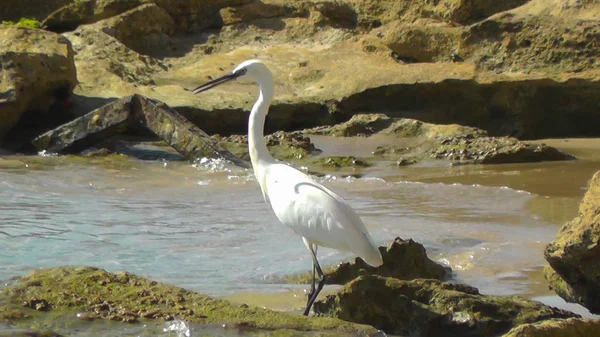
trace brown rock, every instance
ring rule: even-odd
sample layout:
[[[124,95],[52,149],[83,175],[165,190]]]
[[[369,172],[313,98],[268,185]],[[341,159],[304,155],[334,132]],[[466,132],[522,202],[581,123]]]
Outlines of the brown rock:
[[[600,172],[597,172],[590,181],[588,189],[579,207],[579,215],[560,229],[555,239],[545,249],[545,258],[559,277],[555,277],[552,273],[546,272],[546,277],[552,288],[556,289],[557,293],[567,301],[574,301],[583,305],[593,313],[600,313],[600,260]]]
[[[76,29],[80,25],[94,23],[98,21],[118,15],[140,5],[145,0],[80,0],[72,2],[48,15],[42,23],[48,30],[59,32],[63,32]]]

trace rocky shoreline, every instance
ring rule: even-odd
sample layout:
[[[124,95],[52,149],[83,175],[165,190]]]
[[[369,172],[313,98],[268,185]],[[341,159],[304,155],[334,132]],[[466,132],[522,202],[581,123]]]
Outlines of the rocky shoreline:
[[[92,158],[113,154],[124,137],[140,142],[161,140],[192,161],[203,155],[227,159],[243,167],[248,157],[246,131],[248,112],[255,98],[255,85],[243,81],[196,96],[186,89],[223,74],[244,59],[260,58],[274,71],[277,93],[266,122],[267,144],[275,157],[315,172],[368,167],[376,161],[395,162],[397,166],[417,165],[424,161],[443,160],[455,165],[522,163],[576,159],[548,145],[524,142],[535,138],[600,137],[600,2],[593,0],[432,1],[292,0],[224,0],[220,1],[170,0],[24,0],[1,5],[0,9],[0,151],[35,154],[39,151],[80,154],[95,147]],[[386,332],[427,336],[549,336],[600,335],[600,322],[517,297],[483,296],[473,287],[446,281],[450,271],[428,259],[420,243],[398,240],[381,250],[388,256],[385,265],[374,271],[359,260],[329,269],[330,281],[344,288],[315,305],[316,317],[309,318],[231,303],[123,272],[113,273],[92,267],[69,267],[41,270],[20,278],[0,293],[0,322],[38,331],[31,317],[36,312],[85,312],[85,320],[106,319],[126,322],[181,319],[204,324],[227,323],[240,331],[258,331],[270,336],[298,336],[308,332],[321,336],[376,336],[378,328]],[[600,175],[593,176],[576,218],[564,225],[544,252],[549,265],[544,269],[547,282],[559,296],[599,313]],[[322,156],[309,137],[315,135],[338,137],[390,136],[390,144],[377,148],[370,157]],[[304,283],[306,275],[289,275],[282,281]]]

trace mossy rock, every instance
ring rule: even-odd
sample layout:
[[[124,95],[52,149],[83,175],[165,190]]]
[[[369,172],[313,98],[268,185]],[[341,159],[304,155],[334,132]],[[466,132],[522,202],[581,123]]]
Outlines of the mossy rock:
[[[378,267],[373,267],[367,264],[359,257],[355,258],[354,262],[346,262],[342,263],[337,266],[324,269],[327,284],[338,284],[343,285],[359,276],[372,275],[377,275],[397,278],[398,279],[409,280],[417,278],[427,278],[443,280],[450,275],[451,269],[441,265],[429,259],[426,254],[426,249],[419,243],[412,240],[403,240],[398,237],[387,247],[383,246],[379,247],[383,260],[383,264]],[[309,272],[304,274],[285,276],[283,280],[290,283],[310,283],[312,279],[312,273]]]
[[[297,161],[302,161],[312,154],[320,153],[321,151],[315,147],[313,143],[311,143],[310,138],[298,133],[292,133],[280,131],[267,135],[264,138],[269,151],[275,159],[286,161],[288,160]],[[220,145],[226,148],[232,153],[240,158],[249,161],[250,159],[248,151],[248,139],[247,135],[235,135],[224,137],[218,135],[214,135],[210,137]]]
[[[372,327],[350,323],[330,318],[310,318],[298,315],[287,314],[244,305],[238,305],[174,286],[160,283],[125,272],[113,273],[93,267],[59,267],[39,270],[18,279],[17,284],[6,287],[4,294],[10,303],[44,311],[65,310],[90,313],[99,318],[128,322],[134,322],[145,319],[169,320],[176,318],[192,323],[221,324],[252,330],[287,330],[293,332],[316,332],[324,336],[354,335],[365,336],[376,331]]]
[[[327,168],[336,168],[355,167],[359,167],[363,168],[372,166],[366,161],[357,158],[353,156],[327,156],[325,157],[321,157],[316,159],[312,161],[313,164],[321,166]]]
[[[0,337],[61,337],[61,335],[55,332],[51,331],[44,331],[22,330],[12,330],[10,331],[0,331]]]
[[[479,294],[478,289],[467,285],[450,283],[429,279],[420,279],[408,281],[388,277],[374,276],[361,276],[348,284],[336,295],[329,295],[325,301],[315,302],[314,312],[322,316],[336,317],[345,320],[365,324],[370,324],[391,334],[427,337],[439,336],[450,337],[477,337],[498,336],[521,324],[531,323],[553,318],[570,318],[578,315],[517,296],[487,296]]]
[[[502,337],[555,337],[600,336],[600,320],[583,319],[575,318],[570,318],[566,319],[552,319],[534,323],[524,324],[512,329]]]
[[[8,322],[26,319],[30,317],[29,315],[19,308],[13,305],[0,305],[0,322]]]

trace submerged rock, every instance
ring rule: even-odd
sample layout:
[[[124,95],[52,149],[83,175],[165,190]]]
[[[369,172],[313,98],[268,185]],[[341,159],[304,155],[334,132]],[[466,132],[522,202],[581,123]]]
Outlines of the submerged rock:
[[[324,270],[326,277],[326,284],[339,284],[343,285],[360,276],[371,275],[377,275],[395,278],[405,280],[409,280],[419,278],[426,278],[442,280],[448,277],[451,271],[449,267],[443,266],[431,260],[427,257],[425,248],[419,243],[412,240],[404,240],[397,238],[387,247],[383,246],[379,247],[383,260],[383,264],[375,268],[365,263],[362,259],[357,257],[354,262],[345,262],[331,268],[327,268]],[[312,273],[305,273],[305,274],[287,276],[282,279],[291,283],[310,283],[312,279]]]
[[[600,184],[600,172],[597,172],[590,181],[588,189],[580,203],[578,216],[563,226],[559,231],[556,237],[546,248],[544,254],[551,267],[556,273],[547,270],[545,274],[551,288],[567,301],[579,303],[587,308],[593,313],[600,313]]]
[[[360,136],[383,135],[414,139],[409,145],[400,147],[392,145],[379,147],[373,154],[387,157],[401,155],[397,162],[405,165],[414,163],[418,160],[431,158],[448,160],[458,163],[483,164],[525,163],[532,162],[566,160],[575,158],[545,144],[532,144],[523,142],[511,137],[489,137],[486,131],[476,128],[454,124],[442,125],[427,123],[418,120],[406,118],[393,118],[383,114],[359,114],[353,116],[349,121],[333,126],[321,127],[305,130],[305,134],[313,134],[339,136]]]
[[[598,320],[571,318],[566,319],[550,319],[535,323],[523,324],[511,330],[502,337],[573,337],[600,336],[600,321]]]
[[[511,137],[481,137],[473,138],[469,136],[458,136],[456,137],[442,139],[439,146],[429,151],[430,155],[437,159],[446,159],[461,163],[492,164],[523,163],[550,161],[558,161],[575,159],[574,157],[544,144],[535,144],[525,143]]]
[[[128,322],[136,322],[143,318],[150,319],[171,320],[177,318],[192,323],[225,324],[247,330],[286,330],[292,335],[302,332],[316,332],[324,336],[366,336],[377,332],[371,327],[329,318],[313,318],[276,312],[265,309],[234,304],[177,287],[160,283],[125,272],[113,273],[93,267],[61,267],[40,270],[20,278],[15,285],[8,286],[2,294],[10,303],[31,307],[36,303],[43,301],[47,304],[44,311],[65,310],[94,315],[99,318]]]
[[[520,324],[531,323],[552,318],[569,318],[577,315],[516,296],[509,297],[480,295],[476,288],[467,285],[447,283],[436,280],[424,279],[406,281],[388,277],[374,276],[361,276],[348,284],[336,295],[329,295],[325,301],[316,302],[314,308],[315,313],[324,316],[336,317],[348,321],[372,325],[389,333],[403,335],[426,337],[454,337],[497,336]]]
[[[264,136],[266,145],[274,158],[285,161],[290,160],[300,160],[305,159],[312,154],[320,153],[321,151],[314,146],[309,137],[296,133],[291,133],[280,131]],[[224,137],[218,135],[214,135],[210,137],[221,146],[227,149],[240,158],[249,161],[250,159],[248,151],[248,139],[247,135],[235,135]]]

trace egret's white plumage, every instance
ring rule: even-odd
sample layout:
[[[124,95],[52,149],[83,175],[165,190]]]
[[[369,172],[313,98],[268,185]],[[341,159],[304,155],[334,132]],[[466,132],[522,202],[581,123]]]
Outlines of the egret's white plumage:
[[[270,204],[279,221],[301,237],[313,256],[313,282],[305,314],[309,311],[312,304],[324,284],[324,278],[316,257],[317,246],[327,247],[342,251],[350,252],[360,257],[372,266],[378,266],[383,263],[381,255],[359,216],[341,197],[317,182],[306,174],[294,168],[276,161],[268,151],[263,137],[265,118],[274,95],[274,86],[272,74],[262,62],[255,60],[250,60],[242,63],[230,74],[207,83],[195,89],[193,93],[198,93],[235,78],[250,77],[259,84],[260,94],[251,111],[248,127],[249,152],[254,172],[264,197]],[[315,268],[321,279],[315,294],[314,288],[314,274]]]

